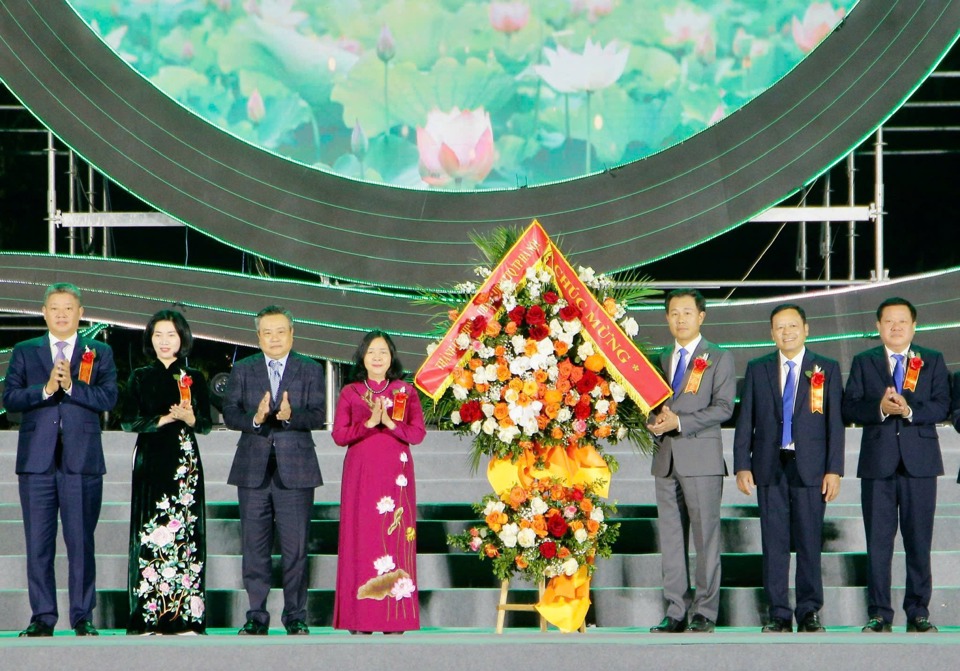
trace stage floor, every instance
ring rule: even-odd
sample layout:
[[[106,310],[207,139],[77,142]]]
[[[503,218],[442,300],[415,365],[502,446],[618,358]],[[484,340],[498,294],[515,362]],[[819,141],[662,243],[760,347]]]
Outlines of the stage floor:
[[[715,634],[652,635],[644,628],[589,628],[585,634],[542,633],[524,629],[512,629],[499,636],[485,629],[428,629],[398,637],[354,636],[325,627],[313,629],[309,637],[287,637],[279,627],[267,638],[240,638],[233,629],[213,629],[208,636],[126,636],[122,631],[104,630],[98,638],[79,639],[64,630],[51,639],[18,639],[15,632],[0,632],[0,659],[3,669],[93,669],[100,671],[140,669],[190,669],[205,671],[288,668],[388,669],[392,671],[466,671],[526,668],[600,669],[604,671],[702,668],[712,671],[754,668],[801,669],[838,667],[847,670],[890,668],[956,669],[960,649],[960,627],[942,627],[939,634],[862,634],[858,628],[835,628],[824,634],[762,634],[755,628],[719,628]]]

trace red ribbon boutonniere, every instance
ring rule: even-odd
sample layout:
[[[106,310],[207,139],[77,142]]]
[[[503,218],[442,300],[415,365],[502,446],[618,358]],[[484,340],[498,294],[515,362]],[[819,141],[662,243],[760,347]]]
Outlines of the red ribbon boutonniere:
[[[192,378],[187,374],[185,370],[181,369],[180,374],[173,377],[177,380],[181,403],[184,401],[191,402],[191,394],[190,387],[192,386],[193,382]]]
[[[823,414],[825,374],[818,365],[814,365],[813,370],[805,372],[810,382],[810,407],[812,413],[816,413]]]
[[[89,385],[91,379],[94,362],[96,355],[95,350],[92,350],[89,346],[85,346],[85,348],[81,358],[81,362],[79,374],[79,380]]]
[[[685,393],[697,393],[699,389],[703,375],[710,365],[709,356],[708,352],[694,358],[691,374],[687,385],[684,390]]]
[[[393,396],[393,406],[391,416],[391,420],[401,422],[404,420],[406,403],[408,399],[408,395],[406,392],[405,385],[394,391]]]
[[[923,367],[924,363],[920,356],[912,351],[908,352],[908,363],[903,386],[903,390],[916,391],[916,387],[921,368]]]

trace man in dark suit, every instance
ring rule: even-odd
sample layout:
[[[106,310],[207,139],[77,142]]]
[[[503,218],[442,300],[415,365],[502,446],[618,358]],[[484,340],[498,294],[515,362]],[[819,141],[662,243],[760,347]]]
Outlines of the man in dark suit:
[[[903,604],[907,619],[907,631],[921,633],[938,631],[929,620],[929,603],[932,591],[931,550],[938,476],[944,473],[936,425],[946,419],[950,408],[950,382],[942,354],[912,344],[917,314],[914,305],[902,298],[888,298],[877,308],[877,327],[883,346],[866,351],[854,357],[843,400],[843,420],[863,426],[858,472],[868,553],[868,620],[863,632],[890,632],[894,613],[891,604],[891,567],[895,536],[899,522],[906,559],[906,586]]]
[[[79,289],[71,284],[57,283],[46,289],[42,311],[49,333],[17,344],[11,356],[2,400],[7,411],[22,413],[16,461],[26,541],[28,591],[32,614],[30,624],[19,636],[52,636],[58,617],[54,566],[59,511],[69,563],[68,587],[71,625],[77,636],[98,635],[91,619],[96,600],[94,535],[101,507],[103,475],[106,471],[101,439],[100,413],[113,409],[118,393],[116,372],[111,347],[77,334],[83,311]]]
[[[778,351],[748,362],[734,441],[734,469],[739,490],[748,496],[757,488],[763,551],[763,582],[769,605],[770,620],[761,631],[774,633],[791,632],[795,612],[799,632],[825,632],[818,615],[824,603],[821,570],[822,526],[827,502],[834,500],[839,492],[844,463],[844,427],[842,417],[842,381],[838,363],[804,348],[809,329],[803,307],[784,303],[774,308],[771,315],[771,334]],[[796,549],[796,609],[789,605],[789,572],[791,539]]]
[[[308,537],[315,488],[323,483],[311,431],[323,427],[325,419],[325,383],[322,365],[309,358],[292,351],[294,331],[291,312],[276,306],[271,306],[259,311],[255,321],[261,352],[236,363],[229,378],[223,410],[225,425],[242,432],[227,483],[238,486],[242,542],[242,574],[249,601],[246,623],[238,633],[245,635],[267,635],[270,617],[266,604],[271,584],[271,556],[275,527],[279,538],[282,564],[284,605],[281,619],[288,635],[307,634]]]
[[[653,414],[648,428],[657,438],[659,446],[652,463],[652,473],[655,477],[660,547],[666,611],[661,623],[651,628],[652,633],[708,633],[714,631],[719,609],[720,572],[720,509],[723,477],[727,472],[722,452],[721,423],[732,417],[736,388],[733,356],[701,337],[700,328],[705,318],[705,301],[698,291],[682,289],[669,292],[665,302],[667,323],[676,343],[662,350],[660,368],[672,383],[675,397]],[[694,596],[690,588],[688,537],[692,533],[697,559]]]

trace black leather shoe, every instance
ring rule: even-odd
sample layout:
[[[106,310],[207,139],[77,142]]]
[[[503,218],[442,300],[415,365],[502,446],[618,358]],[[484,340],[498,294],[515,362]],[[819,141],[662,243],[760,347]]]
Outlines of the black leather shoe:
[[[685,631],[688,633],[713,633],[715,629],[715,622],[700,614],[695,614],[691,620]]]
[[[238,631],[238,635],[251,635],[264,636],[268,635],[268,626],[265,624],[251,619],[246,621],[242,628]]]
[[[685,618],[680,620],[667,616],[657,625],[650,628],[650,633],[681,633],[685,631],[686,627]]]
[[[934,633],[938,632],[938,628],[930,622],[927,617],[919,616],[908,621],[906,628],[907,633]]]
[[[797,631],[805,633],[825,633],[826,630],[821,623],[817,612],[812,612],[804,616],[798,624]]]
[[[762,633],[792,633],[792,621],[782,618],[773,617],[762,629]]]
[[[301,620],[294,620],[285,625],[287,635],[309,635],[309,629],[305,622]]]
[[[19,637],[48,637],[53,636],[54,627],[41,621],[34,621],[29,624],[27,628],[19,633]]]
[[[865,633],[888,633],[892,631],[892,625],[879,617],[872,617],[862,629],[861,631]]]
[[[75,624],[73,628],[76,636],[99,636],[99,633],[90,620],[82,619]]]

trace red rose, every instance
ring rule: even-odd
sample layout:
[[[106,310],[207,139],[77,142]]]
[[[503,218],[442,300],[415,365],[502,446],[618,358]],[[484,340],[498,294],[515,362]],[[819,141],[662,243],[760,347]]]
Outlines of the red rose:
[[[920,370],[924,364],[922,360],[919,356],[915,356],[909,359],[909,368],[913,370]]]
[[[82,363],[93,363],[95,356],[94,350],[86,350],[82,355]]]
[[[525,318],[527,324],[531,326],[545,323],[545,314],[542,308],[538,305],[534,305],[527,310]]]
[[[508,316],[509,320],[519,325],[523,323],[526,311],[524,307],[518,305],[514,308],[508,312]]]
[[[549,305],[553,305],[557,303],[559,299],[559,297],[557,293],[553,291],[546,291],[542,296],[543,301]]]
[[[573,488],[570,495],[573,500],[577,501],[581,501],[584,497],[584,493],[581,489]]]
[[[544,324],[536,324],[529,327],[529,337],[537,341],[543,340],[549,336],[549,328]]]
[[[539,551],[542,557],[547,559],[551,559],[555,557],[557,552],[557,548],[555,542],[551,541],[547,541],[542,543],[539,547]]]
[[[592,413],[592,409],[589,401],[589,397],[583,396],[574,408],[574,415],[576,419],[585,420],[589,418]]]
[[[701,357],[699,357],[694,360],[694,370],[700,372],[705,371],[709,366],[709,361]]]
[[[560,538],[568,531],[569,526],[565,519],[560,515],[558,514],[551,517],[547,520],[547,530],[553,537]]]
[[[192,386],[193,382],[192,378],[188,375],[183,375],[179,377],[178,383],[181,387],[185,388],[189,388]]]
[[[587,394],[595,388],[599,381],[598,376],[592,371],[586,370],[580,380],[576,384],[577,391],[581,394]]]
[[[470,334],[471,338],[476,339],[483,335],[488,321],[484,316],[476,316],[470,323]]]
[[[481,419],[482,417],[482,411],[480,402],[476,400],[471,400],[463,404],[460,409],[461,422],[470,424]]]
[[[810,382],[813,387],[823,387],[825,380],[825,376],[823,372],[816,372],[811,375]]]
[[[579,318],[581,314],[579,309],[575,306],[569,303],[566,307],[562,308],[559,312],[559,316],[565,321],[572,321]]]

